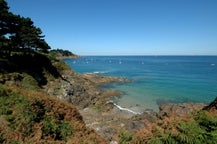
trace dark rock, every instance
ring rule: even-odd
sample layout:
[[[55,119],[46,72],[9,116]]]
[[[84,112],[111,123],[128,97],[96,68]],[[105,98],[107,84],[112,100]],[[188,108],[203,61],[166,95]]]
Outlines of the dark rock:
[[[82,109],[95,104],[100,105],[105,105],[106,101],[112,97],[117,95],[117,92],[113,92],[109,93],[100,89],[99,90],[99,86],[106,83],[118,81],[123,82],[128,81],[125,79],[111,77],[99,76],[91,74],[87,74],[79,75],[81,74],[76,74],[70,70],[67,71],[65,71],[61,74],[64,79],[59,79],[56,81],[47,86],[48,88],[48,93],[57,97],[62,100],[67,101],[73,104],[79,108]],[[107,105],[106,104],[106,109],[111,108],[111,106]]]
[[[209,104],[209,105],[204,107],[203,110],[217,110],[217,96],[214,101]]]
[[[132,121],[141,121],[146,120],[152,123],[154,123],[156,121],[157,117],[157,113],[153,112],[154,113],[145,112],[140,115],[137,115],[131,118]]]
[[[170,116],[177,117],[183,117],[187,116],[192,113],[198,110],[200,110],[206,105],[202,103],[183,103],[181,104],[165,104],[161,106],[160,105],[160,110],[158,114],[157,113],[158,118],[163,119],[165,117],[172,117]]]
[[[114,108],[114,107],[113,103],[106,103],[103,107],[103,112],[107,112]]]

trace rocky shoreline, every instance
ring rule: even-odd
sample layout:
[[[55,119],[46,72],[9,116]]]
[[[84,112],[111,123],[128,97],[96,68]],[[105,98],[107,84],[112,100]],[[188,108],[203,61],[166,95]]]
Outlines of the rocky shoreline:
[[[137,115],[129,111],[119,109],[119,108],[112,103],[107,102],[113,97],[121,94],[117,91],[107,91],[100,88],[101,85],[113,82],[117,82],[124,83],[130,81],[125,79],[105,76],[100,76],[93,74],[78,74],[70,70],[66,70],[61,73],[62,78],[54,81],[49,82],[45,89],[46,89],[49,94],[57,97],[62,100],[69,102],[75,105],[79,110],[87,126],[93,128],[96,132],[104,137],[108,142],[113,144],[118,143],[121,131],[127,131],[130,133],[135,133],[137,130],[147,126],[144,122],[145,121],[152,123],[156,122],[159,119],[163,119],[167,117],[187,117],[188,115],[204,108],[207,104],[200,103],[200,104],[193,103],[173,104],[165,104],[159,107],[159,112],[150,111]]]
[[[60,75],[62,75],[62,79],[58,79],[54,81],[49,82],[45,87],[45,89],[49,94],[57,97],[62,100],[67,101],[75,105],[80,109],[95,105],[99,106],[106,105],[106,103],[110,98],[114,96],[118,96],[120,93],[117,91],[106,91],[99,88],[102,85],[108,83],[114,82],[118,82],[123,83],[128,82],[128,80],[121,78],[107,77],[103,76],[99,76],[92,74],[78,74],[72,71],[66,70]]]

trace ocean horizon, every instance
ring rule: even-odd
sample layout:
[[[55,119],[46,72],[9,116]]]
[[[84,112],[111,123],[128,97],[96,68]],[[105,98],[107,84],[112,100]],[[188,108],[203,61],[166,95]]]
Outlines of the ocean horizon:
[[[158,111],[160,105],[167,103],[182,103],[186,102],[201,103],[209,103],[217,97],[217,56],[208,56],[176,55],[156,55],[154,56],[150,55],[146,56],[140,55],[134,56],[121,55],[123,56],[83,56],[77,59],[66,59],[65,62],[70,65],[72,69],[78,73],[91,73],[99,75],[121,77],[132,80],[132,82],[126,83],[112,83],[101,87],[110,90],[117,90],[122,93],[120,97],[116,97],[110,100],[121,108],[125,108],[137,113],[141,113],[144,111],[151,110]]]

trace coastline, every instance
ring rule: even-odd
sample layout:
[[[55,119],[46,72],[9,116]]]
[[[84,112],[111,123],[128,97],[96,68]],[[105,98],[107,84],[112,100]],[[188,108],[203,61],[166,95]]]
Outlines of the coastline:
[[[128,108],[122,107],[118,105],[111,101],[111,99],[120,95],[120,92],[116,91],[110,91],[100,87],[110,83],[116,82],[123,83],[130,82],[129,80],[122,78],[113,77],[109,76],[103,76],[95,74],[79,74],[74,72],[70,69],[63,72],[62,77],[68,81],[59,80],[48,85],[49,89],[47,90],[49,94],[55,96],[62,100],[67,101],[73,104],[78,108],[80,113],[82,116],[84,121],[87,126],[93,128],[96,132],[102,136],[110,143],[118,143],[120,137],[120,133],[123,129],[131,133],[135,133],[138,129],[147,127],[144,121],[148,121],[154,123],[159,119],[166,117],[177,116],[185,116],[198,110],[202,109],[206,104],[187,103],[179,104],[166,104],[161,106],[159,113],[152,110],[148,110],[141,113],[136,112]]]

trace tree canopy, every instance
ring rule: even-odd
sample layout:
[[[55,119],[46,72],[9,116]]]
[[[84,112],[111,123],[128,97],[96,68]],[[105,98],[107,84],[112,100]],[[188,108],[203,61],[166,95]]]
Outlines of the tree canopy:
[[[54,49],[49,52],[55,55],[61,54],[59,55],[63,56],[67,56],[65,57],[72,56],[77,56],[68,50],[58,49]]]
[[[47,52],[50,48],[50,47],[44,39],[44,35],[42,35],[42,33],[41,29],[35,26],[33,21],[29,18],[26,18],[19,15],[16,15],[9,11],[9,8],[6,1],[4,0],[0,0],[0,51],[7,51],[11,52],[12,51],[33,50],[38,50],[43,52]]]

